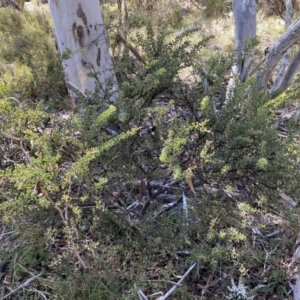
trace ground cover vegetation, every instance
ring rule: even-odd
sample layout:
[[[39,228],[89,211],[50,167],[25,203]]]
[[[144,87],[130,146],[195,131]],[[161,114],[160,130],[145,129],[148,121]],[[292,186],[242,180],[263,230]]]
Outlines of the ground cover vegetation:
[[[144,299],[143,294],[154,295],[148,299],[157,299],[168,291],[192,265],[197,264],[168,299],[292,299],[293,286],[297,283],[297,241],[300,228],[299,210],[295,203],[299,198],[299,82],[295,81],[288,91],[274,99],[266,92],[258,91],[251,76],[244,83],[236,84],[232,100],[224,106],[226,86],[233,62],[233,22],[230,13],[230,2],[193,0],[182,3],[170,1],[128,1],[128,15],[125,20],[117,1],[103,1],[102,6],[120,88],[119,101],[113,105],[93,94],[77,97],[76,106],[69,101],[61,63],[67,57],[60,57],[56,49],[50,16],[41,10],[29,11],[10,8],[0,9],[0,121],[0,299]],[[285,29],[274,1],[259,1],[259,40],[252,69],[254,74],[262,59],[267,44]],[[142,62],[116,37],[120,33],[141,54]]]

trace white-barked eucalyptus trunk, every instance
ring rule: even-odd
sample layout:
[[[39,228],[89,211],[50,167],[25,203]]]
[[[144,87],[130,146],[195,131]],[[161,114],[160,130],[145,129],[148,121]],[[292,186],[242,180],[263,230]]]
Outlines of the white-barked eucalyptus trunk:
[[[63,54],[70,50],[71,54],[69,58],[63,61],[66,81],[70,90],[73,88],[84,94],[88,91],[93,93],[96,89],[99,90],[99,99],[105,99],[112,102],[116,102],[118,95],[118,85],[114,71],[110,54],[108,48],[108,43],[106,31],[104,24],[99,0],[48,0],[51,12],[55,33],[58,48],[61,54]]]
[[[227,89],[226,95],[227,101],[232,97],[232,93],[235,85],[235,80],[239,80],[240,82],[244,82],[249,72],[249,68],[254,54],[254,49],[250,49],[250,44],[252,40],[256,37],[256,0],[233,0],[232,5],[235,27],[235,41],[236,61],[232,68],[231,77]]]

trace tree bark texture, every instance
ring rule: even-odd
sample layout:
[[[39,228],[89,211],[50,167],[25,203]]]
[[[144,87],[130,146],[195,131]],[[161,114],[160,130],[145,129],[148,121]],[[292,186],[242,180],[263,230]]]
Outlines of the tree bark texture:
[[[231,99],[235,80],[238,79],[242,82],[246,79],[254,51],[254,49],[246,49],[247,43],[256,37],[256,4],[255,0],[232,0],[232,7],[234,16],[235,28],[235,39],[236,63],[232,66],[231,78],[228,84],[226,96],[227,100]]]
[[[247,74],[252,58],[253,50],[249,53],[245,53],[245,44],[251,40],[256,37],[256,4],[255,0],[233,0],[232,2],[235,24],[235,49],[237,52],[237,57],[240,61],[234,66],[235,72],[239,77],[239,79],[242,83],[246,78]]]
[[[257,74],[257,82],[262,88],[267,89],[267,83],[271,76],[272,72],[280,60],[283,56],[300,38],[300,19],[298,19],[289,27],[287,31],[280,36],[273,44],[268,47],[268,51],[264,62]],[[273,94],[277,95],[280,88],[281,92],[283,87],[288,85],[291,81],[300,64],[299,53],[297,53],[290,64],[286,72],[282,78],[276,92],[276,89]]]
[[[287,65],[288,64],[291,50],[291,47],[284,55],[282,59],[280,67],[277,73],[277,75],[273,85],[270,91],[272,92],[278,89],[280,85],[280,83],[284,75],[285,70]],[[291,25],[292,11],[292,0],[286,0],[286,21],[285,19],[286,25],[286,29],[287,31],[290,25]]]
[[[107,36],[104,24],[99,0],[49,0],[49,4],[51,12],[58,48],[61,54],[68,50],[72,52],[71,57],[64,61],[64,68],[66,79],[68,86],[77,89],[83,94],[87,91],[94,92],[96,87],[99,87],[99,98],[108,98],[109,101],[114,102],[117,100],[118,92],[118,85],[113,68],[111,57],[108,48]]]

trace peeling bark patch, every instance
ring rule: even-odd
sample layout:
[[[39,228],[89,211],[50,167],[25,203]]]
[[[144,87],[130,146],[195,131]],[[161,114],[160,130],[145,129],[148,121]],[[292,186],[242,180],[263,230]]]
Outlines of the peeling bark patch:
[[[79,44],[82,48],[84,45],[83,41],[84,37],[84,29],[82,25],[79,25],[76,30],[76,32],[78,39]]]
[[[86,27],[87,25],[87,19],[86,15],[82,9],[81,3],[78,4],[77,12],[77,16],[82,19],[83,22]]]
[[[98,67],[100,67],[101,55],[101,51],[99,47],[98,49],[96,62]]]

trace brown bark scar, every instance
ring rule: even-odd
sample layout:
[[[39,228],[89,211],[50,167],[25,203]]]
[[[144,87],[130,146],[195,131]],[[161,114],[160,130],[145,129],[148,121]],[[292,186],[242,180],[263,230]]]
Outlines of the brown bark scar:
[[[78,5],[77,12],[77,16],[82,19],[83,22],[86,27],[87,25],[87,19],[86,15],[83,10],[80,2]]]
[[[98,67],[100,67],[101,55],[101,50],[99,47],[98,49],[96,62]]]
[[[77,34],[76,30],[77,32],[77,26],[75,21],[72,26],[72,31],[75,42],[78,42],[78,38]]]
[[[78,39],[79,44],[82,48],[84,45],[83,41],[84,37],[84,29],[82,25],[79,25],[77,28],[76,32]]]
[[[87,60],[83,58],[81,60],[82,65],[87,69],[92,70],[93,69],[93,65]]]

